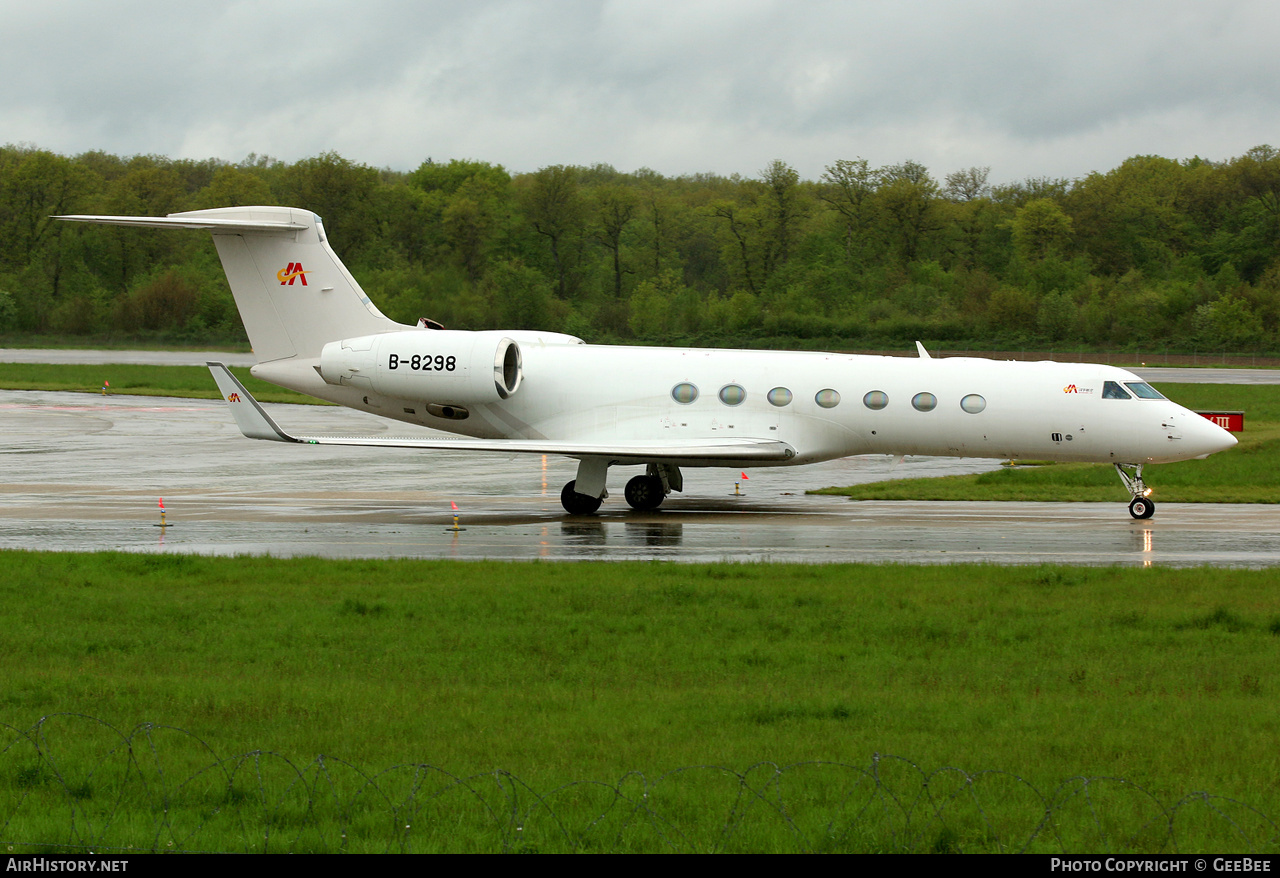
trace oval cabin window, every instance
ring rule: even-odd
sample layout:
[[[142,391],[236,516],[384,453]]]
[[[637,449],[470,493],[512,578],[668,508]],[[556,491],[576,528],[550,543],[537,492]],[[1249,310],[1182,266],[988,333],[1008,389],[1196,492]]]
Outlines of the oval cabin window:
[[[698,398],[698,389],[691,383],[684,382],[676,385],[671,392],[672,397],[677,403],[684,404],[690,404]]]
[[[888,396],[885,392],[876,390],[867,393],[864,397],[864,404],[868,409],[875,410],[881,410],[887,407],[888,401]]]

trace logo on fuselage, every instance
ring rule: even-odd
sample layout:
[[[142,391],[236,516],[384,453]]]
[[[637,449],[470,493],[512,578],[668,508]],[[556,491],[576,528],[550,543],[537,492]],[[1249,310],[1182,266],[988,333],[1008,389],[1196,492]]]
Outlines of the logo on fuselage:
[[[301,263],[297,263],[289,262],[286,268],[282,269],[277,272],[277,278],[281,285],[293,285],[295,280],[300,280],[303,286],[307,286],[307,280],[305,276],[308,272],[304,271]]]
[[[1079,393],[1077,385],[1071,384],[1063,388],[1064,393]]]

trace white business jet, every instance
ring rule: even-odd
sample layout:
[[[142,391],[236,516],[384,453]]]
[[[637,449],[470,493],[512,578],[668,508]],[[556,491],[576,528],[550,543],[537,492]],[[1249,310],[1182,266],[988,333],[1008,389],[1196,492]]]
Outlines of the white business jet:
[[[654,509],[683,486],[682,467],[791,466],[861,454],[919,455],[1112,463],[1133,498],[1128,508],[1135,519],[1150,518],[1155,508],[1141,474],[1145,464],[1201,458],[1237,444],[1228,431],[1165,398],[1128,370],[1099,365],[931,357],[918,342],[918,359],[824,353],[586,345],[580,338],[550,331],[448,331],[425,319],[416,327],[396,323],[379,312],[330,247],[320,218],[310,211],[281,207],[241,207],[176,213],[165,217],[63,216],[63,220],[143,227],[197,229],[211,232],[258,362],[250,373],[269,382],[361,411],[471,437],[464,439],[292,436],[279,427],[223,364],[208,364],[243,433],[250,438],[303,443],[556,454],[578,459],[577,477],[562,488],[561,503],[570,514],[592,514],[607,496],[607,473],[613,465],[645,468],[625,484],[625,499],[636,510]]]

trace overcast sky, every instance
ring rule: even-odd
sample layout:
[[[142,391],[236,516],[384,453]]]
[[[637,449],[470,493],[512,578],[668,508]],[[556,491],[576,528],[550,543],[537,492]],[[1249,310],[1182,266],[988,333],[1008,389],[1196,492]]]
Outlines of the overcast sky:
[[[551,164],[610,164],[625,172],[648,166],[668,176],[705,171],[753,176],[777,158],[814,180],[836,159],[865,158],[877,166],[914,159],[938,177],[968,166],[990,166],[992,183],[1041,176],[1072,178],[1112,168],[1134,154],[1228,159],[1260,143],[1280,144],[1280,7],[1272,0],[1165,0],[930,2],[703,0],[628,2],[477,0],[466,2],[233,2],[0,0],[0,143],[29,144],[69,155],[89,150],[238,161],[253,152],[291,161],[332,149],[359,163],[410,171],[426,159],[472,158],[527,172]]]

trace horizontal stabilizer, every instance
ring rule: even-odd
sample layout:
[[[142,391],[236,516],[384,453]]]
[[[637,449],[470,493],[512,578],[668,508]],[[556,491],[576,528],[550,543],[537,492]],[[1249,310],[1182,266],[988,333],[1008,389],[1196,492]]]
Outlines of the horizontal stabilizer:
[[[295,437],[282,430],[224,364],[209,362],[208,365],[242,432],[250,438],[323,445],[372,446],[479,452],[557,454],[572,457],[601,457],[617,462],[682,461],[701,463],[716,461],[782,461],[794,458],[795,450],[788,444],[777,440],[738,438],[711,440],[635,441],[622,441],[604,444],[547,440],[441,438],[306,436]]]
[[[217,234],[241,234],[245,233],[268,234],[275,233],[288,234],[307,229],[308,225],[287,221],[271,221],[240,219],[201,218],[193,216],[185,217],[180,213],[165,217],[150,217],[95,215],[63,215],[54,218],[65,221],[151,228],[171,228],[207,230]]]

